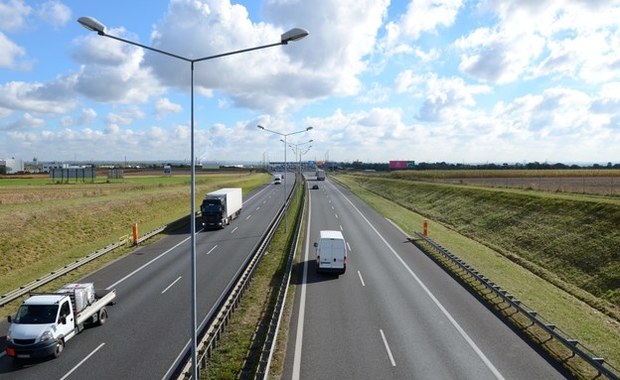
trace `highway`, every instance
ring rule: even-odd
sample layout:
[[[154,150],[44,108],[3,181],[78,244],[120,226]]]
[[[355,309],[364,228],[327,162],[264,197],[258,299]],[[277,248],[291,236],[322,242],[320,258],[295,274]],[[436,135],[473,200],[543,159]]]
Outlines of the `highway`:
[[[283,379],[478,379],[560,379],[565,377],[495,315],[412,244],[400,230],[350,192],[330,181],[314,181],[310,174],[308,185],[319,184],[319,190],[310,190],[307,239],[304,245],[304,263],[298,275],[294,312],[289,330]],[[341,230],[348,244],[348,263],[346,273],[340,276],[315,273],[315,249],[311,244],[318,239],[320,230]]]
[[[105,325],[86,329],[67,343],[62,356],[57,359],[26,361],[16,366],[4,351],[8,324],[5,318],[0,323],[0,350],[0,379],[163,379],[168,377],[176,360],[189,347],[191,338],[190,267],[191,250],[189,227],[170,235],[151,245],[140,247],[130,254],[110,264],[81,280],[81,282],[93,282],[96,288],[117,289],[117,303],[108,308],[109,319]],[[285,199],[284,186],[268,184],[244,196],[242,215],[220,231],[202,231],[197,226],[197,318],[199,324],[209,316],[228,285],[241,269],[245,261],[255,249]],[[293,184],[293,175],[289,174],[289,191]],[[7,315],[15,310],[6,310]]]

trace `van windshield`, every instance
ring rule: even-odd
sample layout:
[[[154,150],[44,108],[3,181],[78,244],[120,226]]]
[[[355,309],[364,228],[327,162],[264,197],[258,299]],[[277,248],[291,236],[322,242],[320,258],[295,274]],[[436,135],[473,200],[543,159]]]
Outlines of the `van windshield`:
[[[14,323],[23,324],[47,324],[55,322],[58,308],[58,305],[21,305],[17,312],[15,319],[13,321]]]

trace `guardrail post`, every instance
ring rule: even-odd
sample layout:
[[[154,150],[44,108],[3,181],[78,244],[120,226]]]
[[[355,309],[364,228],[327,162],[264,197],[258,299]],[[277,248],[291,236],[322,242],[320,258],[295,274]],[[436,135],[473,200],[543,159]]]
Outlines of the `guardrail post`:
[[[134,223],[132,231],[133,231],[133,242],[135,246],[136,244],[137,246],[139,237],[138,228],[138,223]]]
[[[428,236],[428,219],[424,219],[423,226],[423,236],[426,237]]]

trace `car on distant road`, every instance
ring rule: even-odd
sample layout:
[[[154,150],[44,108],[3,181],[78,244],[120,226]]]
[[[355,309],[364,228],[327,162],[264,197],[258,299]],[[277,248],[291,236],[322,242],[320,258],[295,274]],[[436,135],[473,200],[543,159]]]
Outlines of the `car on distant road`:
[[[316,184],[312,186],[312,190],[318,190],[319,188],[320,187]]]

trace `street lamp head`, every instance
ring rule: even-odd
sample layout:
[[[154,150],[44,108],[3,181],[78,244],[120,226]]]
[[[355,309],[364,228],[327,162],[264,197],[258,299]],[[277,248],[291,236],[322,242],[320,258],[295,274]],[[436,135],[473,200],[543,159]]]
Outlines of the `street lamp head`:
[[[291,41],[296,41],[301,39],[307,36],[310,33],[306,30],[301,28],[294,28],[281,35],[281,42],[282,44],[286,44]]]
[[[92,31],[96,31],[99,35],[105,35],[105,32],[106,26],[95,18],[89,16],[79,17],[78,22],[87,29]]]
[[[265,128],[261,125],[257,125],[257,128],[262,129],[264,130]]]
[[[310,126],[306,128],[306,131],[312,130],[313,128],[314,127]]]

